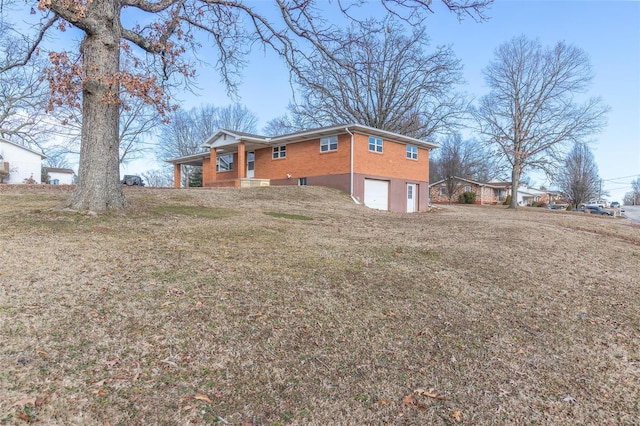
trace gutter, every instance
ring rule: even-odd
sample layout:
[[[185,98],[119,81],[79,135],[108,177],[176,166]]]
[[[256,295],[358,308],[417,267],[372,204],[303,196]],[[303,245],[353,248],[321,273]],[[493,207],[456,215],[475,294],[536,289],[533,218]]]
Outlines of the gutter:
[[[350,131],[348,127],[345,127],[345,131],[350,135],[350,197],[357,205],[361,203],[355,198],[354,193],[354,134]]]

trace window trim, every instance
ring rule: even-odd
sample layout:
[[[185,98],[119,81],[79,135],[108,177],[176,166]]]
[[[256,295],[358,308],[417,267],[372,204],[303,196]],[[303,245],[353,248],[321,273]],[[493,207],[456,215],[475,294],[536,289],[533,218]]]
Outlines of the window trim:
[[[447,194],[446,188],[445,186],[441,186],[439,189],[439,194],[442,196],[446,196]]]
[[[320,152],[323,153],[330,152],[334,152],[338,150],[338,138],[337,134],[332,136],[322,137],[320,140]],[[335,145],[335,148],[332,148],[332,145]],[[325,148],[327,149],[322,149]]]
[[[406,147],[406,158],[409,159],[414,160],[418,160],[418,147],[414,145],[407,144]]]
[[[472,190],[470,185],[466,185],[464,188],[464,192],[472,192]]]
[[[369,140],[368,147],[369,152],[379,153],[382,154],[384,149],[383,147],[384,145],[384,139],[373,136],[369,136]]]
[[[276,146],[272,147],[272,159],[281,159],[286,158],[286,145],[278,145],[280,146]]]

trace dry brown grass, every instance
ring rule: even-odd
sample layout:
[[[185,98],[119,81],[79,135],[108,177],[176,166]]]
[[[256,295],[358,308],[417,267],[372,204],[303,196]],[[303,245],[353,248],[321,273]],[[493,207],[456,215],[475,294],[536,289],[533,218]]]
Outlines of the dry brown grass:
[[[0,423],[68,425],[209,424],[217,421],[232,424],[460,424],[471,425],[550,424],[639,425],[640,397],[640,226],[626,221],[586,215],[527,209],[515,212],[495,207],[445,207],[434,212],[409,215],[367,210],[336,191],[311,187],[199,190],[160,190],[136,188],[127,192],[131,205],[126,215],[91,217],[52,210],[65,196],[66,192],[16,188],[0,193]]]

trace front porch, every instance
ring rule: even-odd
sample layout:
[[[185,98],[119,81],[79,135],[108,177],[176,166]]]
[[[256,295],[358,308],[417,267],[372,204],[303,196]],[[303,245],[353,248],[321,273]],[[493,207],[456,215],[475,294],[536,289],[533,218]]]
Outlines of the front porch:
[[[270,186],[270,179],[254,179],[255,159],[255,151],[268,145],[267,140],[261,137],[240,132],[232,132],[223,130],[212,136],[202,147],[208,150],[201,153],[168,160],[174,167],[174,188],[182,188],[183,172],[183,166],[194,166],[202,168],[202,187],[237,187],[242,188],[247,187]]]

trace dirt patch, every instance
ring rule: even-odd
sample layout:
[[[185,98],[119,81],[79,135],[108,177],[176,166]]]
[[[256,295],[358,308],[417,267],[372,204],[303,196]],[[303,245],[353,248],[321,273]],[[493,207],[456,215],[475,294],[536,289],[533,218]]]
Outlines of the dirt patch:
[[[126,214],[92,217],[53,210],[66,196],[65,191],[20,188],[4,191],[0,199],[0,366],[0,423],[72,425],[137,424],[443,424],[636,424],[640,410],[640,226],[624,220],[535,209],[512,211],[490,206],[447,206],[430,213],[402,214],[375,211],[353,204],[343,193],[316,187],[283,187],[275,188],[188,190],[137,188],[125,191],[131,204]],[[298,215],[313,220],[290,220]]]

